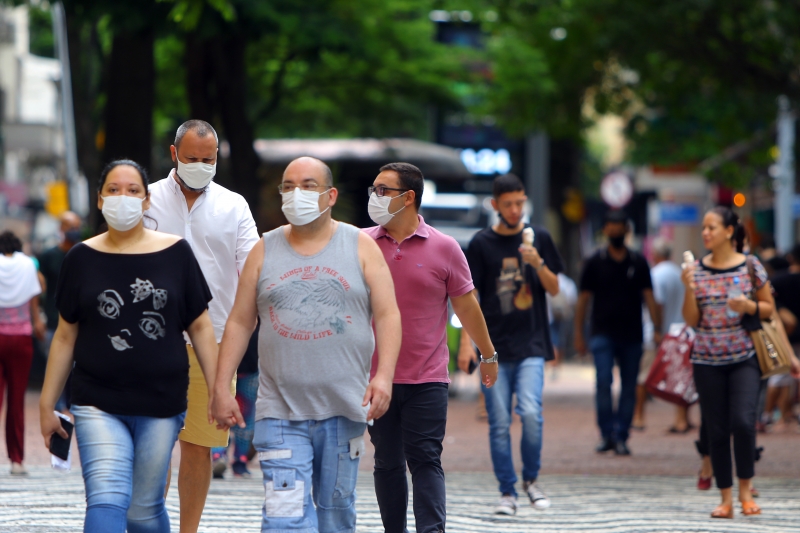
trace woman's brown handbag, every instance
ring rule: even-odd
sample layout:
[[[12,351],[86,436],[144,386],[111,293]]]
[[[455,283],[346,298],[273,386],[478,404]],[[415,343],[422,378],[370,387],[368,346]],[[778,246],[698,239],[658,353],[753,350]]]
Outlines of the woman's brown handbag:
[[[792,348],[782,323],[773,305],[773,312],[769,318],[760,320],[758,329],[745,327],[752,338],[762,375],[762,380],[777,374],[790,373]],[[756,276],[750,255],[746,261],[752,285],[752,299],[757,302],[756,295]]]

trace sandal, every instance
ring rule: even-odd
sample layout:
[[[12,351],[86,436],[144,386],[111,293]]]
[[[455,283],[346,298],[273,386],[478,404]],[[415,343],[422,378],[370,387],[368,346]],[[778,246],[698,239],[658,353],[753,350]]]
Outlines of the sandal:
[[[733,507],[729,504],[720,504],[711,512],[711,517],[714,518],[732,519],[734,515]],[[744,503],[743,505],[743,511],[744,509]]]
[[[741,502],[742,508],[742,514],[748,516],[753,515],[757,515],[761,514],[761,508],[752,500],[748,500],[750,501],[745,501]]]
[[[712,483],[712,477],[703,477],[701,471],[698,475],[697,489],[703,491],[711,489]]]

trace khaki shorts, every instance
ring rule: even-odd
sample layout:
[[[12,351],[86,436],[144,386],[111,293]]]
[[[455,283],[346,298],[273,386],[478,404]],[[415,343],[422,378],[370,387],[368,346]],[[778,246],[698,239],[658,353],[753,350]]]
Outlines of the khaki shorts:
[[[657,349],[653,348],[645,348],[640,363],[640,370],[637,379],[637,385],[644,385],[656,357]]]
[[[179,440],[207,448],[220,447],[226,447],[228,443],[229,431],[216,429],[216,424],[209,424],[207,415],[209,398],[207,384],[192,345],[186,345],[189,358],[189,373],[188,406],[183,430],[179,434]],[[235,374],[231,386],[231,393],[235,395],[236,385],[236,378]]]

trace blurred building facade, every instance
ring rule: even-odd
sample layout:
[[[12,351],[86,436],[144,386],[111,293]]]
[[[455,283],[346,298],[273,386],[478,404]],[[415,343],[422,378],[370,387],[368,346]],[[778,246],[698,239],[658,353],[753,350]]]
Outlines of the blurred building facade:
[[[11,229],[27,241],[35,241],[41,248],[56,232],[55,217],[68,208],[67,189],[63,179],[64,141],[59,103],[61,66],[58,60],[30,54],[30,42],[28,10],[26,6],[9,7],[0,6],[0,227]]]

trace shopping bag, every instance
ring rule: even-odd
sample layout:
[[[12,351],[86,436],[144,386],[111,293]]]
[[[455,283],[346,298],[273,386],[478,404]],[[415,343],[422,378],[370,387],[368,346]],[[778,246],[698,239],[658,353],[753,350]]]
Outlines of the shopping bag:
[[[690,327],[684,326],[677,332],[672,331],[664,337],[658,349],[656,357],[645,382],[645,387],[649,393],[671,403],[687,407],[698,401],[699,397],[694,384],[692,366],[690,360],[695,334]]]

